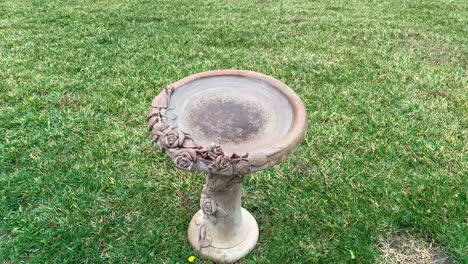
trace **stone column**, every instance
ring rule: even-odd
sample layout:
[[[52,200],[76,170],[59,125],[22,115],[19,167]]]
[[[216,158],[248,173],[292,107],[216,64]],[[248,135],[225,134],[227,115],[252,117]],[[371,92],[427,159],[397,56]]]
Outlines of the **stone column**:
[[[212,260],[219,262],[233,262],[246,255],[253,249],[258,239],[258,226],[255,220],[250,213],[241,207],[241,197],[243,176],[235,175],[225,175],[209,174],[200,199],[201,210],[194,216],[190,224],[188,234],[190,243],[199,254]]]

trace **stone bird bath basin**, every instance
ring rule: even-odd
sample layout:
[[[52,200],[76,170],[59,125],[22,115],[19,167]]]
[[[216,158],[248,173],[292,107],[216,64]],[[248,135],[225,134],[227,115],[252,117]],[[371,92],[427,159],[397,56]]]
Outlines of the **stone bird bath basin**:
[[[171,157],[177,168],[192,171],[196,170],[206,175],[206,182],[203,188],[200,201],[201,209],[193,217],[188,228],[188,239],[193,248],[203,257],[216,262],[234,262],[247,255],[256,245],[259,235],[258,225],[253,216],[241,206],[241,195],[242,183],[247,174],[271,167],[287,157],[302,141],[306,132],[307,122],[306,110],[300,98],[285,84],[271,77],[251,71],[233,70],[218,70],[191,75],[168,86],[153,99],[148,116],[148,126],[152,139],[161,151]]]

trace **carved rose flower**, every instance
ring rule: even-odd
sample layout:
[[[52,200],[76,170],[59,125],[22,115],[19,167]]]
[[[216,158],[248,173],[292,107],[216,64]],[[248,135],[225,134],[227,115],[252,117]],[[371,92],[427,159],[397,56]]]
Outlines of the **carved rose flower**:
[[[213,145],[211,151],[217,156],[225,154],[223,152],[223,151],[219,145]]]
[[[164,134],[164,130],[165,130],[169,127],[168,124],[160,122],[156,122],[151,126],[150,126],[152,134],[152,139],[155,141],[159,140],[160,136]],[[160,150],[162,150],[161,147]]]
[[[162,147],[169,148],[177,148],[182,146],[185,139],[185,134],[179,129],[172,129],[163,134],[160,140],[161,142]]]
[[[248,174],[250,171],[250,162],[246,160],[242,159],[240,160],[239,160],[235,166],[235,170],[238,174],[243,175]]]
[[[226,171],[232,168],[232,165],[229,157],[222,155],[217,157],[214,163],[215,166],[218,171]]]
[[[211,179],[207,180],[207,181],[206,185],[208,189],[213,190],[216,188],[216,180],[214,179]]]
[[[192,170],[192,169],[194,165],[194,161],[193,157],[189,152],[185,151],[184,151],[182,152],[181,152],[176,156],[174,160],[177,167],[181,169],[188,170],[188,171]]]
[[[203,201],[202,202],[201,207],[203,212],[208,215],[211,215],[215,213],[217,209],[217,205],[216,204],[212,199],[206,198],[201,200]]]
[[[213,142],[211,146],[208,150],[206,156],[211,159],[215,160],[218,156],[220,156],[224,155],[224,153],[222,149],[219,145],[215,145]]]

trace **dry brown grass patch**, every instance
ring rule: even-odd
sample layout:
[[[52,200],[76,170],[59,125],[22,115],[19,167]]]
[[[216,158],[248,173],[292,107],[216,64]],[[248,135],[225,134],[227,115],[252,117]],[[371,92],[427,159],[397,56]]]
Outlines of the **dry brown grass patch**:
[[[435,245],[427,239],[419,238],[407,233],[398,233],[385,240],[379,241],[379,248],[382,254],[380,261],[377,263],[384,264],[392,264],[396,263],[401,264],[451,264],[456,262],[451,257],[442,251],[439,247]]]

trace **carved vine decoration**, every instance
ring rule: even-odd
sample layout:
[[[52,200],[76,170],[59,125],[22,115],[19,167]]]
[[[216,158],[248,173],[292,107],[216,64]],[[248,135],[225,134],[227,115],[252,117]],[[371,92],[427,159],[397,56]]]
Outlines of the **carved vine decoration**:
[[[204,215],[203,220],[196,223],[199,228],[199,244],[200,248],[207,247],[211,244],[211,237],[207,234],[206,225],[206,220],[215,225],[219,217],[225,217],[228,213],[222,208],[217,203],[212,197],[213,192],[225,190],[230,188],[236,183],[241,183],[246,175],[250,172],[253,166],[261,166],[267,163],[267,157],[261,153],[251,155],[247,154],[225,153],[219,145],[212,144],[208,147],[201,146],[195,143],[189,134],[176,127],[171,127],[168,122],[167,110],[170,97],[174,90],[172,86],[168,86],[157,96],[153,99],[151,108],[148,114],[148,130],[150,131],[152,139],[157,145],[159,150],[169,155],[172,159],[178,168],[189,171],[197,170],[208,175],[200,200],[200,205]]]
[[[164,89],[159,95],[154,98],[151,109],[148,114],[148,130],[150,131],[152,139],[161,151],[168,154],[173,160],[178,168],[191,171],[197,168],[201,173],[228,175],[245,175],[249,173],[252,165],[261,166],[267,162],[267,158],[258,154],[250,158],[248,153],[241,155],[234,153],[231,154],[225,153],[219,145],[212,145],[208,147],[201,146],[195,143],[190,135],[177,128],[172,127],[168,124],[167,109],[170,97],[174,90],[170,85]]]

